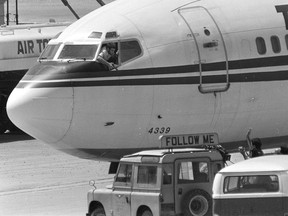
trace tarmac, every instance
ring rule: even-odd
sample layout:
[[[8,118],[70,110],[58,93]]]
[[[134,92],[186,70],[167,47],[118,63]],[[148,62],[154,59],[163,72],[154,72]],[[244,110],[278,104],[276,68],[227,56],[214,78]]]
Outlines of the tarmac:
[[[85,215],[87,211],[87,191],[92,188],[89,184],[89,180],[95,180],[97,187],[104,187],[112,184],[113,179],[113,175],[108,175],[109,163],[80,159],[58,151],[45,144],[30,137],[24,134],[19,133],[17,134],[8,134],[0,135],[0,215],[7,216],[12,215],[31,216],[54,215],[52,216],[73,215]]]
[[[7,216],[40,216],[44,215],[63,216],[67,215],[72,216],[86,215],[87,211],[87,191],[93,188],[89,184],[89,180],[95,180],[97,188],[103,188],[113,183],[113,175],[108,175],[109,163],[82,159],[68,155],[54,149],[48,145],[25,134],[19,132],[17,133],[9,133],[0,135],[0,215]],[[231,160],[233,164],[244,159],[239,153],[232,154]]]

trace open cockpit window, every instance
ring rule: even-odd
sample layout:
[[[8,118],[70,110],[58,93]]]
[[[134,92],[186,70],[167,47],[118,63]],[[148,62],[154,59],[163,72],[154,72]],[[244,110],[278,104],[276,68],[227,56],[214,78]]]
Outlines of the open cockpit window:
[[[60,44],[50,44],[49,46],[48,44],[42,53],[39,58],[39,60],[52,60],[54,57],[60,46]]]
[[[104,43],[101,48],[101,50],[98,56],[99,57],[103,59],[109,63],[118,64],[119,61],[118,60],[119,51],[118,50],[118,43],[110,42],[112,43]],[[100,61],[101,63],[103,62],[101,61]],[[100,60],[99,58],[98,60]]]
[[[140,45],[138,41],[136,40],[129,40],[125,41],[115,42],[111,42],[103,43],[102,45],[98,56],[97,59],[98,62],[104,65],[107,69],[112,70],[118,67],[122,64],[134,59],[138,57],[142,54],[142,50]]]
[[[78,45],[80,44],[74,45],[76,44],[71,44],[69,45],[64,45],[64,46],[58,58],[58,59],[79,60],[93,60],[95,57],[96,52],[98,47],[98,45],[90,45],[84,44]]]

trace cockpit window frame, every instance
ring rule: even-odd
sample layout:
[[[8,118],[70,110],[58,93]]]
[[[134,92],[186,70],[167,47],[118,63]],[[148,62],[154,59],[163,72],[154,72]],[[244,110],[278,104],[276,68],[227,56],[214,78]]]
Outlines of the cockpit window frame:
[[[63,44],[61,43],[49,43],[41,53],[38,59],[37,59],[39,62],[44,61],[55,61],[55,56],[56,58],[59,54],[59,51],[63,49],[62,48]],[[47,50],[49,46],[58,46],[57,51],[56,49],[56,53],[55,51],[54,54],[53,58],[49,58],[43,57],[43,55]]]
[[[55,57],[56,60],[59,61],[72,61],[70,60],[77,61],[95,61],[96,59],[97,54],[99,50],[99,46],[102,44],[98,43],[94,43],[88,42],[90,43],[63,43],[61,47],[60,47],[58,51],[59,51]],[[86,59],[84,58],[78,57],[80,58],[60,58],[60,56],[65,47],[66,46],[70,46],[68,45],[73,46],[77,46],[86,45],[97,46],[96,50],[95,50],[93,58]]]
[[[119,54],[119,58],[121,65],[124,65],[129,63],[143,56],[144,54],[142,45],[139,40],[140,39],[134,38],[128,38],[130,39],[126,39],[120,40],[119,49],[120,49]],[[141,51],[140,54],[124,62],[121,61],[121,42],[128,42],[130,41],[137,41],[137,42],[139,46]]]
[[[97,61],[97,58],[102,49],[105,44],[112,43],[116,43],[117,45],[117,50],[119,51],[118,56],[118,67],[124,65],[128,64],[143,56],[144,55],[143,48],[143,47],[139,39],[135,38],[128,38],[124,39],[116,38],[118,39],[110,40],[112,39],[102,41],[98,40],[91,43],[91,41],[81,42],[68,42],[52,43],[48,45],[59,45],[58,49],[55,53],[53,58],[49,59],[43,59],[39,58],[38,61],[66,61]],[[66,45],[94,45],[98,46],[95,53],[94,57],[90,59],[75,59],[71,58],[63,59],[59,59],[60,55]],[[140,50],[139,54],[125,61],[122,61],[121,57],[123,50],[121,50],[121,43],[130,42],[134,42],[132,41],[136,42]]]
[[[96,56],[98,56],[100,53],[102,49],[106,44],[111,43],[116,43],[118,54],[118,67],[129,63],[139,58],[144,55],[143,53],[143,49],[142,45],[138,39],[137,38],[121,39],[118,38],[117,40],[106,40],[102,41],[97,52]],[[129,42],[130,41],[136,41],[138,43],[140,50],[140,54],[126,61],[122,62],[121,59],[121,43],[125,42]]]
[[[96,60],[99,54],[100,54],[102,50],[106,45],[110,43],[114,44],[118,44],[116,45],[117,49],[116,47],[116,53],[119,49],[119,45],[120,41],[119,39],[117,40],[106,40],[102,41],[99,45],[98,50],[96,54]],[[119,58],[120,54],[118,54],[118,64],[120,67],[121,63],[119,62]]]

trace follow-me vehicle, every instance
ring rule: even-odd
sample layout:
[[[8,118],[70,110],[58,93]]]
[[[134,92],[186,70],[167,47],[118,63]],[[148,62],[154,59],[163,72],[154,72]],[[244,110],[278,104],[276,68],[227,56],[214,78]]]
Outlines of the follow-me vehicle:
[[[144,151],[123,157],[120,161],[119,167],[114,179],[113,186],[105,189],[94,189],[89,191],[88,196],[88,211],[87,216],[99,216],[110,215],[125,216],[129,215],[134,216],[174,216],[178,215],[191,216],[212,216],[212,185],[215,174],[224,167],[224,163],[228,157],[221,149],[214,148],[210,149],[193,149],[165,149],[149,151]],[[202,134],[198,135],[176,136],[168,136],[164,138],[163,147],[182,147],[186,145],[178,145],[172,140],[199,140],[203,143],[203,137],[209,137],[211,134]],[[212,135],[213,139],[216,136]]]
[[[213,188],[214,216],[228,216],[249,215],[253,216],[260,215],[287,215],[288,213],[288,163],[288,155],[273,155],[271,156],[264,156],[246,160],[227,167],[221,170],[214,179]]]
[[[253,128],[253,136],[261,138],[264,147],[272,143],[277,145],[288,138],[288,119],[288,71],[288,4],[286,0],[124,0],[118,0],[92,12],[71,25],[57,38],[50,41],[48,46],[36,65],[32,67],[14,90],[8,101],[8,114],[15,124],[29,134],[65,152],[82,157],[107,160],[118,160],[121,156],[145,149],[158,148],[158,136],[181,134],[215,132],[219,134],[221,144],[226,147],[243,145],[246,133],[249,128]],[[109,71],[97,60],[97,56],[108,43],[114,43],[119,54],[117,58],[117,70]]]

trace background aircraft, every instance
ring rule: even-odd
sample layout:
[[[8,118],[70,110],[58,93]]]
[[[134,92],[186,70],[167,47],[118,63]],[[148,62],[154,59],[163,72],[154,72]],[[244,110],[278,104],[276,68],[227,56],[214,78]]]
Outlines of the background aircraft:
[[[12,93],[8,102],[8,114],[12,121],[20,128],[32,136],[49,144],[60,150],[79,157],[104,160],[118,160],[122,155],[145,149],[159,148],[160,142],[159,137],[163,135],[206,133],[218,133],[221,144],[230,148],[244,145],[246,134],[249,128],[253,128],[252,136],[261,138],[265,146],[282,144],[286,142],[288,131],[287,60],[288,52],[288,0],[220,0],[216,1],[212,0],[164,0],[118,0],[94,11],[72,24],[57,38],[51,40],[35,66],[31,68]],[[108,71],[105,66],[97,62],[97,56],[108,43],[113,43],[119,54],[116,61],[117,70]]]
[[[9,95],[20,80],[28,70],[36,61],[40,54],[44,49],[48,42],[52,38],[77,19],[84,14],[90,12],[95,8],[100,6],[93,0],[82,2],[81,7],[73,1],[62,0],[57,2],[36,2],[24,1],[18,2],[18,0],[13,1],[5,0],[1,0],[0,3],[0,59],[1,64],[0,69],[0,135],[8,130],[16,129],[7,116],[6,107],[6,103]],[[90,7],[86,7],[82,6],[85,3],[90,5]],[[76,9],[74,10],[70,3],[71,2]],[[70,9],[68,10],[63,6],[66,6]],[[103,4],[101,0],[100,3]]]

